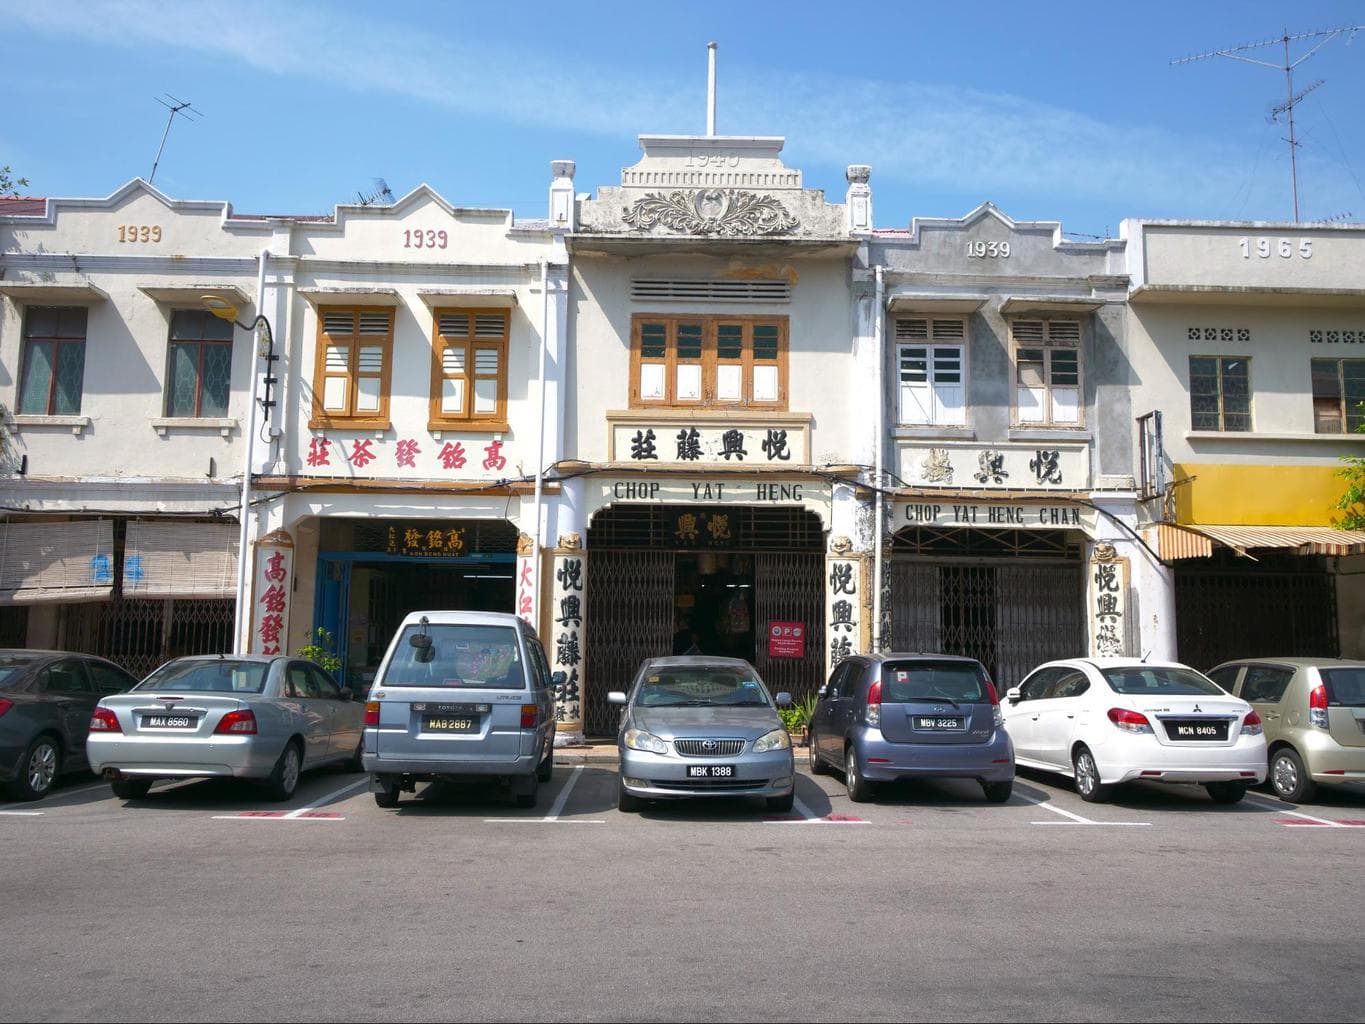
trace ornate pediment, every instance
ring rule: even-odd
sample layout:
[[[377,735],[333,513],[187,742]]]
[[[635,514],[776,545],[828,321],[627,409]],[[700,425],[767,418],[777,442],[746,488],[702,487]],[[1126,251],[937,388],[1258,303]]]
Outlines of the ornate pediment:
[[[649,230],[659,226],[685,234],[729,237],[783,234],[799,227],[799,221],[774,196],[735,189],[712,189],[649,192],[624,210],[622,218],[627,225],[640,230]]]

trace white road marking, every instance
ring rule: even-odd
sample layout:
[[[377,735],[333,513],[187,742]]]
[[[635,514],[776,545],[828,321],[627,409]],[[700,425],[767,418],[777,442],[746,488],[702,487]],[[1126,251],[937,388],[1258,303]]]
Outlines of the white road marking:
[[[1034,800],[1021,794],[1014,794],[1028,803],[1070,819],[1064,822],[1052,821],[1033,821],[1034,825],[1077,825],[1127,827],[1149,827],[1151,822],[1102,822],[1089,819],[1059,807],[1054,807],[1051,803],[1040,800]]]
[[[368,777],[352,783],[322,797],[312,805],[295,810],[286,814],[285,819],[296,819],[311,811],[314,811],[340,797],[341,795],[368,784],[369,780]],[[320,821],[329,819],[316,819]]]
[[[584,766],[580,764],[575,767],[569,778],[549,812],[545,815],[544,820],[551,821],[558,819],[565,805],[572,790],[581,776]]]
[[[47,801],[55,801],[66,795],[74,795],[87,792],[106,787],[108,783],[101,782],[89,784],[80,787],[51,792],[47,797]],[[21,802],[0,806],[0,813],[43,813],[41,812],[23,812],[16,810],[27,805]]]
[[[573,788],[579,779],[584,767],[580,764],[574,767],[572,774],[549,811],[545,816],[538,818],[486,818],[484,823],[534,823],[539,824],[548,823],[571,824],[606,824],[606,819],[563,819],[559,817]]]
[[[41,816],[46,812],[38,811],[22,811],[0,810],[0,815],[13,816]]]
[[[1347,828],[1351,827],[1332,820],[1317,817],[1289,809],[1280,802],[1273,802],[1268,799],[1264,799],[1252,794],[1246,796],[1260,806],[1265,807],[1278,813],[1310,821],[1325,826],[1337,828]]]
[[[246,812],[234,814],[212,816],[213,820],[259,820],[270,821],[293,820],[316,821],[341,821],[346,819],[339,814],[332,816],[324,816],[317,813],[320,807],[325,806],[347,793],[368,784],[369,779],[365,778],[347,785],[323,796],[312,804],[287,812]]]

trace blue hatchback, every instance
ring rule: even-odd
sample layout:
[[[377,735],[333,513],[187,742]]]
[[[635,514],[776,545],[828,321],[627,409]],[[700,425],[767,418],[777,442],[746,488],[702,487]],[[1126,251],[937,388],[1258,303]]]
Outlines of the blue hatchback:
[[[819,692],[819,702],[808,726],[810,770],[820,775],[830,768],[843,771],[850,799],[859,803],[872,799],[875,783],[918,778],[970,778],[979,782],[988,801],[1003,802],[1010,798],[1015,771],[1014,749],[1004,726],[997,693],[983,665],[972,659],[957,656],[891,653],[858,655],[842,661]]]

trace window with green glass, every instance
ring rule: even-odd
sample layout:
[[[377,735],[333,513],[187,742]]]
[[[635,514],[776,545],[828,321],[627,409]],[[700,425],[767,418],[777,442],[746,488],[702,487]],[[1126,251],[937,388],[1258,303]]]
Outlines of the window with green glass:
[[[1312,394],[1315,433],[1360,432],[1365,422],[1365,359],[1312,359],[1311,364]]]
[[[83,307],[28,307],[24,318],[22,372],[17,404],[19,414],[42,415],[77,415],[81,410],[88,310]]]
[[[1245,432],[1251,429],[1250,400],[1249,359],[1242,357],[1225,357],[1191,356],[1189,360],[1191,415],[1191,427],[1195,430],[1235,432]]]
[[[206,310],[178,310],[173,312],[168,357],[166,415],[170,417],[227,417],[230,385],[233,324],[216,317]]]

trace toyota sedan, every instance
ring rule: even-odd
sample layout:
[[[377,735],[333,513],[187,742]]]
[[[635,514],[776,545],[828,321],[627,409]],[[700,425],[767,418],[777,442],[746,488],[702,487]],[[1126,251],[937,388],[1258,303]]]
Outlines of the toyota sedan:
[[[639,671],[629,693],[611,692],[609,702],[625,706],[618,737],[620,764],[618,807],[621,811],[638,811],[643,800],[735,796],[763,797],[769,810],[789,812],[794,804],[795,768],[790,738],[777,713],[777,707],[791,704],[790,694],[778,693],[775,701],[751,664],[741,659],[701,656],[679,656],[647,660]]]
[[[215,777],[243,778],[260,782],[271,799],[286,800],[294,794],[302,771],[336,762],[360,771],[363,706],[312,661],[285,656],[218,656],[179,657],[159,667],[128,693],[101,699],[91,718],[87,754],[92,770],[110,781],[115,796],[126,799],[144,797],[155,780]]]

